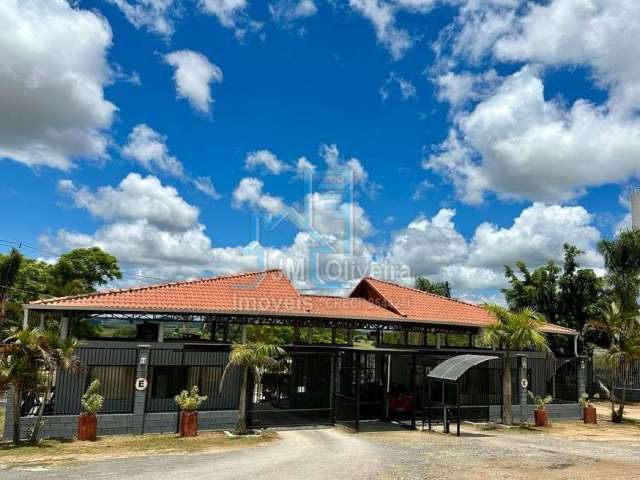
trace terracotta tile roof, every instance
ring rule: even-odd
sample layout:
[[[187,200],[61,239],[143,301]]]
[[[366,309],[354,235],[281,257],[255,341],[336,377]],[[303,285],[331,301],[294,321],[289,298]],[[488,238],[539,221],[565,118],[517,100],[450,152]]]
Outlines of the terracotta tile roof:
[[[227,276],[108,291],[91,294],[51,299],[31,303],[30,307],[54,306],[60,308],[108,309],[182,312],[281,312],[300,311],[300,295],[280,270],[270,270],[263,272],[256,272]]]
[[[492,323],[493,319],[482,307],[424,292],[411,288],[371,278],[363,279],[348,298],[343,297],[300,294],[280,270],[269,270],[262,272],[257,272],[116,290],[36,301],[29,304],[30,309],[55,309],[113,311],[140,311],[182,313],[210,313],[259,314],[314,316],[412,323],[449,325],[480,328]],[[547,324],[543,330],[550,333],[575,334],[573,330],[554,325]]]
[[[363,318],[396,321],[403,321],[404,318],[389,310],[366,300],[362,298],[349,298],[333,296],[309,295],[303,295],[305,303],[309,302],[309,313],[313,315],[332,317]]]
[[[408,320],[417,321],[421,323],[456,325],[468,327],[484,327],[494,322],[494,318],[485,309],[480,306],[454,299],[448,298],[390,282],[367,277],[361,281],[350,296],[363,296],[373,302],[391,309]],[[575,334],[573,330],[546,323],[542,330],[549,333]]]

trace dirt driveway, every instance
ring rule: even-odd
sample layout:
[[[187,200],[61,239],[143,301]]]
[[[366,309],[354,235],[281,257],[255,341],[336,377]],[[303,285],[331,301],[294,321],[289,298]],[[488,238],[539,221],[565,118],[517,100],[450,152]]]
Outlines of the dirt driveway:
[[[465,425],[462,437],[417,431],[391,430],[353,434],[337,429],[304,430],[279,432],[279,439],[270,443],[247,449],[182,455],[169,454],[115,459],[90,460],[53,467],[35,464],[0,468],[0,476],[3,480],[28,479],[121,479],[176,478],[228,480],[232,479],[275,478],[282,480],[327,479],[408,479],[539,480],[623,480],[640,479],[640,427],[633,425],[588,427],[575,422],[556,424],[544,432],[523,430],[480,431]],[[607,432],[605,436],[597,435],[599,431]]]

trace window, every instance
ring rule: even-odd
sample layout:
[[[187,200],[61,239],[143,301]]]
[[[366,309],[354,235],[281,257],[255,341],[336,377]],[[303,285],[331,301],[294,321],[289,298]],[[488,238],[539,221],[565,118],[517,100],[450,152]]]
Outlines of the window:
[[[405,332],[391,331],[383,331],[382,343],[386,345],[405,345]]]
[[[421,332],[409,332],[408,337],[408,344],[414,346],[419,346],[423,345],[424,339],[424,334]]]

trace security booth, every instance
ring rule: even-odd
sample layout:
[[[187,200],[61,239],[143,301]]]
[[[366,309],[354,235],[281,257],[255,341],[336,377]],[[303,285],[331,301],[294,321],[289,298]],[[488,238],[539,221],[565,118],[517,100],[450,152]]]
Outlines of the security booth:
[[[499,359],[497,356],[465,354],[452,357],[436,366],[427,374],[426,397],[425,407],[423,411],[422,423],[424,430],[425,416],[430,431],[435,420],[441,417],[444,432],[449,434],[451,419],[455,420],[457,428],[457,436],[460,436],[460,426],[462,417],[461,394],[461,380],[466,373],[474,367],[483,363]]]

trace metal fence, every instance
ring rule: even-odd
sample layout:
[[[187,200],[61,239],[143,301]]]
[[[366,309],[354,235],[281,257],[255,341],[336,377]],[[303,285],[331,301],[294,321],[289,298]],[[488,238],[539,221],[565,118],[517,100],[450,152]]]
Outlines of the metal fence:
[[[630,401],[640,401],[640,362],[630,363],[623,363],[621,359],[617,359],[612,362],[607,361],[603,356],[590,359],[588,366],[588,380],[587,390],[591,396],[602,391],[601,385],[610,390],[613,388],[615,395],[619,397],[622,392],[623,387],[626,383],[626,399]]]

